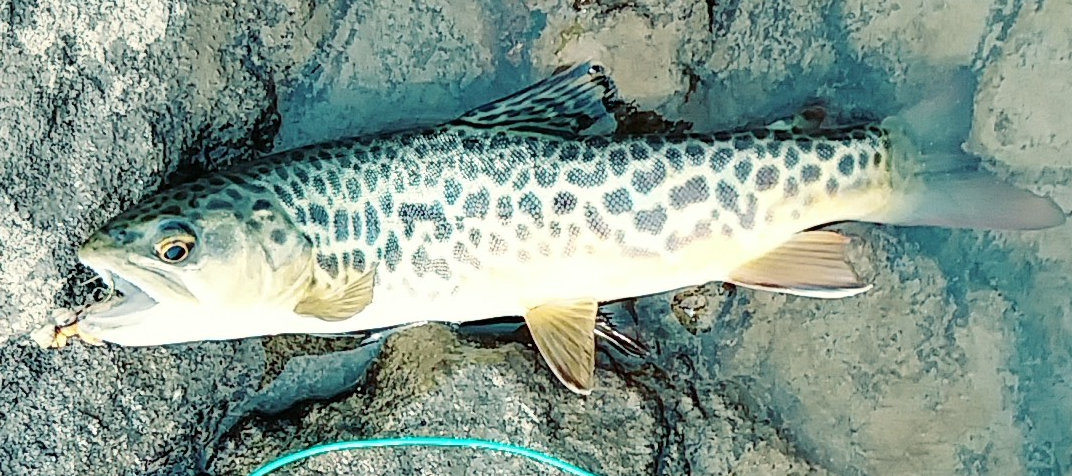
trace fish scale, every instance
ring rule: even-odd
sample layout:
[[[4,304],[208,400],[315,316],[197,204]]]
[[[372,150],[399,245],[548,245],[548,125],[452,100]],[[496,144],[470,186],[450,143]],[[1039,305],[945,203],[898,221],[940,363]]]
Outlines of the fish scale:
[[[726,281],[753,288],[820,298],[848,297],[869,290],[845,260],[846,237],[816,228],[831,222],[854,220],[912,225],[1036,229],[1062,224],[1065,215],[1053,202],[986,177],[929,174],[898,121],[827,129],[804,115],[798,127],[781,126],[712,134],[618,135],[593,132],[614,122],[609,110],[617,101],[614,85],[601,66],[587,63],[568,68],[530,87],[434,128],[329,142],[275,154],[158,193],[113,220],[84,244],[78,257],[113,284],[121,298],[85,314],[85,335],[130,346],[287,333],[332,333],[384,328],[431,320],[457,322],[521,315],[550,370],[570,389],[585,394],[592,390],[596,333],[632,349],[641,348],[597,321],[598,303],[671,290],[712,281]]]

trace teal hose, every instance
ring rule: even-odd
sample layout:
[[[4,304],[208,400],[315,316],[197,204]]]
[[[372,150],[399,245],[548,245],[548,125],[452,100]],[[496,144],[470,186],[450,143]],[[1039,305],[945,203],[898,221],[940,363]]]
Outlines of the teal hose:
[[[435,447],[458,447],[499,451],[522,456],[553,467],[575,476],[599,476],[577,466],[538,451],[518,446],[486,440],[467,438],[428,437],[401,437],[367,440],[351,440],[319,445],[294,453],[289,454],[279,458],[253,472],[250,476],[266,476],[271,472],[288,464],[318,455],[338,451],[357,449],[392,447],[414,447],[418,446]]]

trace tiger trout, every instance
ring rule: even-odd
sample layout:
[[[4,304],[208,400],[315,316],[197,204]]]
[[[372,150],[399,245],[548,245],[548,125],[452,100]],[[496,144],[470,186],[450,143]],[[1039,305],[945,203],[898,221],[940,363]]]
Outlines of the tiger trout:
[[[658,293],[713,281],[815,298],[844,298],[869,290],[844,258],[848,237],[816,227],[842,221],[995,229],[1040,229],[1063,224],[1066,215],[1052,201],[978,173],[927,174],[923,154],[910,138],[911,123],[894,119],[854,127],[782,126],[710,134],[626,135],[585,133],[608,121],[617,92],[603,66],[589,62],[570,67],[518,92],[435,127],[323,143],[274,154],[157,193],[117,217],[89,238],[78,257],[116,290],[115,297],[87,311],[79,323],[81,333],[120,345],[140,346],[290,333],[344,333],[427,321],[460,322],[522,315],[539,351],[560,382],[582,395],[593,389],[596,313],[601,302]]]

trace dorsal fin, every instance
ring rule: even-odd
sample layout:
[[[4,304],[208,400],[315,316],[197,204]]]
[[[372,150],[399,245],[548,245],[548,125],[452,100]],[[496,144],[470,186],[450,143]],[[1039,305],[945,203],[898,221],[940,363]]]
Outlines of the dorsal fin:
[[[608,108],[617,100],[616,87],[603,66],[597,63],[587,62],[572,66],[509,96],[473,109],[455,120],[451,124],[483,129],[502,129],[518,132],[555,135],[562,137],[575,137],[601,120],[613,120]]]

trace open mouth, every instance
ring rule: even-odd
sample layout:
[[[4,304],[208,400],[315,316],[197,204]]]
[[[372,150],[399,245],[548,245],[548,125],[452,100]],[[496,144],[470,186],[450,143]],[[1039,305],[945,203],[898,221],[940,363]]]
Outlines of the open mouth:
[[[109,284],[110,289],[108,294],[104,299],[89,306],[82,312],[78,320],[89,320],[99,327],[117,327],[126,323],[123,317],[130,316],[153,307],[157,302],[139,287],[133,283],[107,270],[97,271],[105,283]]]

